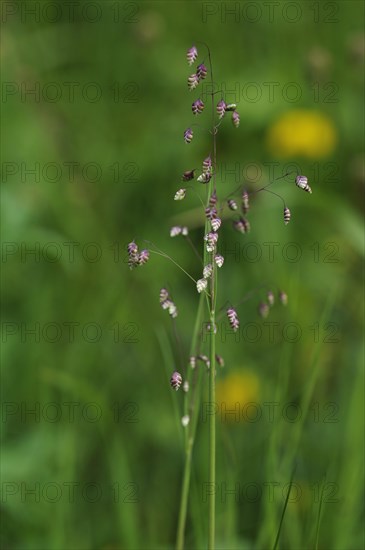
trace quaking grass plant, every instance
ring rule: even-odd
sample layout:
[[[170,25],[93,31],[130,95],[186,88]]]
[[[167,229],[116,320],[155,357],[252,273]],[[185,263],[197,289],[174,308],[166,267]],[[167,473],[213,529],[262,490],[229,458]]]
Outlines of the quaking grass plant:
[[[189,228],[184,226],[173,226],[170,231],[170,237],[183,236],[193,248],[203,268],[201,277],[197,280],[170,256],[153,245],[151,250],[144,249],[140,251],[135,241],[128,244],[129,268],[133,269],[146,263],[152,252],[169,260],[189,278],[200,295],[189,354],[186,361],[186,371],[182,373],[174,369],[170,379],[171,387],[176,391],[183,387],[184,399],[181,421],[185,436],[185,461],[177,530],[176,549],[183,550],[184,544],[193,451],[198,420],[199,403],[206,386],[206,374],[209,380],[207,407],[209,414],[209,486],[208,549],[213,550],[215,546],[215,499],[216,459],[216,418],[215,395],[216,366],[224,367],[224,360],[216,351],[217,322],[225,315],[233,332],[238,332],[240,324],[237,308],[247,297],[235,306],[226,301],[217,311],[218,295],[218,272],[224,263],[224,257],[218,252],[218,240],[223,216],[230,221],[237,232],[247,234],[250,230],[248,215],[251,198],[259,192],[268,191],[283,201],[283,220],[287,225],[291,218],[291,213],[282,196],[268,189],[276,180],[256,190],[247,190],[243,184],[229,194],[225,189],[225,199],[218,201],[219,183],[217,179],[217,139],[221,125],[229,116],[235,128],[239,127],[240,119],[236,104],[226,104],[222,93],[214,91],[213,66],[209,47],[203,43],[207,56],[196,68],[195,72],[188,77],[188,87],[191,92],[197,89],[206,78],[209,83],[207,95],[210,99],[211,122],[208,130],[197,124],[192,125],[209,134],[208,155],[203,159],[201,173],[196,175],[197,169],[187,169],[181,178],[185,186],[175,192],[174,200],[183,201],[188,192],[196,192],[201,203],[205,219],[204,232],[201,242],[201,254],[195,247],[189,236]],[[163,309],[168,311],[174,324],[178,311],[168,288],[162,288],[160,292],[160,303]],[[259,303],[259,314],[265,318],[276,300],[273,291],[267,288],[265,301]],[[192,104],[192,114],[198,118],[207,107],[199,97]],[[307,192],[312,192],[304,175],[296,175],[293,179],[298,187]],[[196,45],[187,50],[187,61],[191,67],[199,57]],[[190,145],[195,135],[191,126],[184,131],[184,142]],[[285,292],[279,291],[279,301],[286,306],[287,296]],[[198,192],[202,187],[206,193],[203,199]],[[288,177],[289,173],[277,179]]]

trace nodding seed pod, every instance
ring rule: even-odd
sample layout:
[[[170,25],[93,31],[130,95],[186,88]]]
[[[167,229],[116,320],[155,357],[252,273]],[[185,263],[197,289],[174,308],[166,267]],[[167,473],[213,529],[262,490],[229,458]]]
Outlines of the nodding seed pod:
[[[212,161],[210,156],[209,156],[205,158],[203,162],[202,169],[203,173],[210,173],[212,170]]]
[[[138,254],[138,245],[133,241],[127,245],[127,249],[129,256],[133,256]]]
[[[184,188],[182,188],[175,192],[174,200],[177,201],[183,200],[186,196],[186,189]]]
[[[197,280],[196,286],[198,293],[200,293],[207,288],[207,280],[204,278]]]
[[[267,293],[267,300],[269,305],[272,306],[274,305],[275,300],[273,292],[270,289]]]
[[[234,308],[231,307],[227,309],[227,313],[226,311],[229,321],[230,325],[234,332],[238,332],[237,331],[239,327],[239,320],[237,314],[237,313]]]
[[[176,306],[173,301],[168,301],[170,302],[168,308],[169,315],[173,318],[176,318],[178,315],[178,311]]]
[[[227,202],[227,204],[230,210],[235,211],[239,208],[238,207],[236,201],[233,199],[229,199]]]
[[[181,235],[186,236],[188,235],[188,228],[184,226],[173,226],[170,230],[170,237],[175,237],[181,234]]]
[[[312,193],[312,191],[309,185],[308,184],[308,179],[306,176],[302,175],[298,175],[296,178],[296,185],[300,188],[309,193]]]
[[[240,124],[240,117],[238,112],[236,111],[235,110],[232,114],[232,122],[235,127],[238,128]]]
[[[212,176],[213,175],[209,172],[203,172],[197,179],[198,182],[205,184],[209,183],[210,180]]]
[[[160,298],[160,304],[163,310],[168,310],[169,314],[172,318],[176,318],[178,315],[178,311],[176,306],[174,302],[172,301],[166,288],[162,288],[160,291],[159,300]]]
[[[198,65],[196,73],[200,81],[206,78],[207,74],[207,70],[206,66],[203,63]]]
[[[288,207],[285,207],[284,210],[284,222],[286,226],[289,222],[291,218],[291,213]]]
[[[203,278],[206,279],[210,277],[211,277],[213,270],[212,264],[207,264],[203,269]]]
[[[242,210],[245,215],[248,212],[249,208],[249,196],[247,191],[245,190],[243,190],[242,195]]]
[[[189,181],[193,179],[194,179],[194,175],[195,169],[192,170],[184,172],[181,179],[183,180],[181,181]],[[185,132],[184,135],[185,137]]]
[[[217,216],[217,209],[214,207],[212,207],[208,206],[205,210],[205,214],[207,219],[211,220]]]
[[[171,387],[177,391],[180,387],[182,382],[182,377],[180,373],[176,371],[171,375],[170,382]]]
[[[279,300],[282,304],[286,306],[288,302],[288,297],[286,293],[284,291],[280,291],[279,294]]]
[[[209,206],[212,207],[216,206],[217,202],[217,195],[215,190],[214,190],[209,199]]]
[[[249,232],[250,230],[250,223],[245,219],[241,217],[240,219],[233,222],[233,225],[236,230],[244,234]]]
[[[217,113],[220,119],[223,118],[224,115],[226,111],[226,106],[227,106],[224,100],[223,99],[219,101],[217,105]]]
[[[182,227],[180,226],[173,226],[170,230],[170,236],[173,237],[180,235],[182,232]]]
[[[160,291],[160,302],[161,304],[166,301],[169,298],[169,294],[167,289],[166,288],[162,288]]]
[[[141,251],[138,257],[138,265],[144,265],[149,260],[150,254],[148,250],[146,249],[145,249]]]
[[[268,304],[265,302],[261,302],[259,305],[258,312],[259,310],[259,314],[262,318],[266,318],[268,316],[270,308]]]
[[[193,74],[188,77],[188,87],[190,91],[194,90],[198,85],[199,83],[199,79],[197,75],[198,74]]]
[[[215,254],[214,260],[216,264],[219,268],[223,266],[224,261],[224,257],[222,255],[218,254],[216,256]]]
[[[217,232],[219,229],[222,223],[220,218],[216,217],[216,218],[211,219],[211,226],[214,232]]]
[[[201,99],[197,99],[197,100],[193,102],[192,107],[192,111],[194,115],[197,115],[203,112],[205,106],[202,100]]]
[[[206,247],[207,252],[214,252],[216,244],[218,240],[218,233],[214,232],[210,232],[204,236],[204,240],[205,240],[207,244]]]
[[[133,241],[127,245],[127,250],[129,258],[128,259],[128,264],[131,270],[139,265],[139,259],[138,248],[137,244]]]
[[[184,139],[186,143],[190,143],[192,141],[193,137],[193,130],[190,128],[189,128],[184,131]]]
[[[187,60],[190,67],[193,63],[194,63],[198,56],[198,51],[195,45],[192,46],[192,47],[187,50]]]

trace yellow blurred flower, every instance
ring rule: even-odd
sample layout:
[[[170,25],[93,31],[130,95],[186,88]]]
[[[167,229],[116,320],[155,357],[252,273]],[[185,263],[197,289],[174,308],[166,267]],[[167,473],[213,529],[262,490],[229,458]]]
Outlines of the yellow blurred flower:
[[[260,409],[260,405],[258,402],[260,395],[260,382],[259,378],[253,371],[245,369],[241,369],[229,373],[225,378],[218,380],[216,387],[216,399],[222,419],[226,419],[233,422],[244,421],[245,419],[253,417],[257,414],[257,409]]]
[[[276,157],[285,158],[299,156],[307,157],[313,159],[325,157],[333,153],[337,142],[337,131],[332,121],[324,114],[318,111],[302,110],[292,110],[285,113],[274,123],[269,128],[267,134],[267,145],[272,154]]]

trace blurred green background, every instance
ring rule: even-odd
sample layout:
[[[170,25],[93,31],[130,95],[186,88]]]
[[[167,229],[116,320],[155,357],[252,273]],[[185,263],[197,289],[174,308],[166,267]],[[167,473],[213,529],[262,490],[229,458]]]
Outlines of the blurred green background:
[[[226,361],[216,380],[220,410],[239,408],[239,417],[218,415],[217,483],[217,545],[221,548],[273,548],[294,463],[294,490],[285,514],[279,548],[314,548],[319,519],[318,548],[355,550],[363,547],[363,382],[362,359],[363,301],[363,64],[364,58],[363,3],[349,0],[338,2],[54,2],[2,2],[2,351],[2,549],[166,549],[174,546],[183,463],[182,392],[173,393],[168,382],[172,371],[186,364],[199,295],[189,279],[163,258],[153,254],[147,266],[130,272],[124,247],[134,238],[150,240],[177,260],[197,279],[201,269],[186,242],[168,237],[174,223],[191,225],[191,240],[201,248],[202,217],[194,192],[183,203],[172,201],[183,171],[199,166],[210,150],[208,105],[190,146],[183,143],[183,131],[194,122],[190,103],[200,95],[187,89],[186,50],[195,42],[204,61],[204,41],[211,47],[215,81],[237,105],[242,124],[236,129],[225,119],[218,135],[218,195],[224,197],[243,182],[252,190],[283,174],[293,162],[309,179],[313,195],[299,191],[288,177],[270,188],[284,197],[293,219],[284,227],[280,198],[261,192],[252,202],[250,235],[235,234],[228,222],[221,231],[220,247],[227,260],[220,274],[220,304],[237,303],[250,291],[258,289],[239,309],[242,329],[240,337],[218,334],[218,351]],[[207,426],[203,413],[197,435],[185,547],[206,548],[207,514],[204,484],[207,480]],[[289,297],[287,308],[276,306],[265,321],[258,316],[257,304],[266,297],[262,288],[284,289]],[[159,289],[168,284],[179,311],[177,345],[168,316],[159,306]],[[203,185],[193,184],[203,198]]]

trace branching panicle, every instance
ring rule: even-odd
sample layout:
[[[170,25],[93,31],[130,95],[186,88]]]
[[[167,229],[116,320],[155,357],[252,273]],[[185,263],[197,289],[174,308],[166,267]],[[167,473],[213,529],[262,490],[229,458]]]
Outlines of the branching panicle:
[[[213,411],[215,403],[215,388],[216,366],[224,367],[224,360],[216,351],[217,318],[216,309],[227,316],[232,332],[239,332],[240,322],[236,307],[223,296],[223,305],[217,304],[221,291],[218,285],[218,270],[223,267],[224,258],[217,250],[220,231],[227,217],[235,230],[242,234],[243,240],[252,228],[249,220],[252,200],[257,193],[264,191],[281,200],[284,207],[283,215],[285,226],[290,222],[291,213],[282,196],[268,188],[290,173],[268,183],[259,189],[247,191],[244,181],[234,192],[225,190],[218,180],[217,148],[219,131],[229,114],[234,127],[238,128],[241,122],[236,103],[227,103],[221,91],[206,92],[208,101],[203,93],[191,103],[191,114],[204,121],[209,110],[212,117],[207,129],[204,125],[192,124],[183,131],[184,142],[190,144],[194,137],[193,126],[198,126],[198,132],[205,131],[210,142],[206,149],[206,158],[194,160],[194,166],[201,166],[201,172],[195,175],[196,169],[188,169],[178,176],[183,182],[193,182],[186,187],[177,188],[173,197],[175,201],[185,200],[187,189],[195,191],[203,207],[204,225],[200,241],[201,255],[189,235],[189,228],[184,225],[175,225],[170,228],[170,237],[183,236],[199,260],[199,278],[193,277],[171,257],[153,245],[152,252],[170,261],[188,276],[199,294],[199,306],[190,351],[185,353],[186,369],[185,381],[173,364],[170,384],[173,390],[183,387],[183,413],[181,417],[181,424],[185,434],[185,447],[186,457],[178,527],[177,550],[183,550],[192,455],[198,417],[198,405],[206,375],[209,379],[209,405]],[[214,89],[213,67],[209,48],[204,43],[207,53],[207,61],[200,62],[187,77],[188,89],[193,93],[208,77],[210,89]],[[129,269],[143,266],[149,260],[150,252],[146,248],[139,252],[138,246],[133,240],[127,247]],[[209,417],[209,483],[215,486],[215,413]],[[168,311],[175,331],[178,311],[169,291],[165,287],[160,290],[159,300],[162,309]],[[215,527],[215,494],[209,495],[208,548],[213,550]],[[267,317],[275,303],[273,290],[267,290],[265,297],[258,305],[258,314],[263,318]],[[306,176],[296,174],[295,185],[308,193],[312,193]],[[189,66],[193,66],[199,55],[198,48],[194,45],[187,50],[186,58]],[[289,299],[284,291],[278,293],[278,302],[285,306]],[[218,203],[217,187],[225,198]],[[241,298],[240,305],[248,298]],[[199,195],[205,192],[205,200]],[[219,92],[220,100],[214,99]]]

